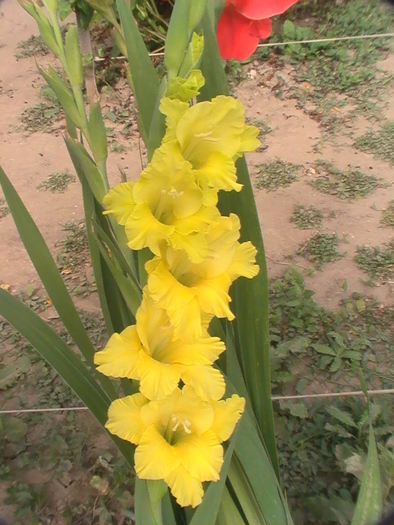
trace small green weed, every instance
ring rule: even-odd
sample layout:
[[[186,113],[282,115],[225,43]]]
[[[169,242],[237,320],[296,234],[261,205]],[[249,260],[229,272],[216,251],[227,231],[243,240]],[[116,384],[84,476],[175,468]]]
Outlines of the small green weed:
[[[84,222],[70,222],[64,225],[64,229],[67,233],[66,238],[59,243],[60,248],[57,254],[57,262],[63,277],[69,287],[71,292],[80,296],[88,296],[96,289],[93,276],[90,270],[90,257],[86,230]]]
[[[64,193],[67,189],[70,183],[75,182],[75,176],[71,174],[66,170],[60,172],[56,172],[52,174],[45,180],[38,185],[37,188],[39,190],[49,191],[53,193]]]
[[[323,214],[322,211],[313,206],[306,207],[301,205],[295,205],[293,213],[291,217],[291,222],[295,223],[297,227],[303,230],[318,228],[322,225]]]
[[[15,58],[22,58],[39,56],[43,56],[48,55],[49,51],[41,36],[35,36],[33,35],[26,40],[19,42],[15,54]]]
[[[70,270],[84,265],[88,260],[88,245],[86,229],[84,221],[78,222],[72,221],[65,224],[63,228],[67,234],[65,239],[59,243],[60,249],[57,255],[57,261],[62,270],[68,269]]]
[[[62,115],[62,108],[58,102],[39,102],[33,106],[25,109],[22,113],[20,117],[23,129],[31,133],[39,131],[49,133],[52,131],[52,127],[55,122],[61,119]]]
[[[296,525],[312,525],[331,523],[350,524],[354,511],[355,503],[365,463],[368,444],[368,415],[365,403],[361,398],[349,398],[344,400],[316,401],[312,403],[283,401],[277,407],[276,423],[279,455],[283,474],[283,481],[292,511],[292,515]],[[382,474],[385,508],[389,508],[394,502],[394,494],[392,488],[394,481],[392,466],[392,452],[387,444],[392,438],[394,420],[393,401],[387,396],[387,402],[380,404],[375,400],[371,406],[371,419],[377,436],[380,468]]]
[[[314,264],[317,269],[321,269],[327,263],[336,261],[342,257],[338,250],[338,246],[339,242],[337,234],[322,233],[318,233],[310,239],[306,246],[297,251],[297,253],[303,256]]]
[[[299,165],[285,162],[280,159],[276,159],[274,162],[257,165],[255,169],[256,177],[256,187],[260,189],[264,188],[268,191],[274,191],[281,187],[285,187],[297,180],[297,174],[302,166]]]
[[[358,267],[369,275],[373,279],[392,279],[394,276],[394,239],[383,249],[378,246],[374,247],[362,246],[357,247],[357,252],[354,259]]]
[[[234,60],[229,60],[226,65],[226,71],[229,81],[232,85],[236,85],[243,81],[247,80],[248,76],[246,71],[241,62]]]
[[[16,482],[7,488],[7,495],[4,500],[5,504],[9,505],[13,505],[16,507],[15,518],[22,520],[22,521],[27,518],[32,525],[39,525],[40,521],[38,517],[41,512],[46,505],[48,497],[46,489],[43,484],[31,484]]]
[[[394,135],[394,121],[388,121],[383,125],[379,131],[369,131],[355,141],[355,147],[367,153],[370,153],[383,160],[390,162],[391,165],[394,165],[394,143],[393,139]]]
[[[351,200],[361,198],[366,196],[376,189],[381,183],[375,176],[365,174],[349,166],[349,171],[342,171],[338,169],[331,163],[324,161],[317,162],[317,169],[319,173],[318,177],[314,180],[307,181],[309,184],[320,192],[337,196],[343,200]]]
[[[4,198],[0,198],[0,219],[4,218],[4,217],[10,213],[10,211]]]
[[[112,152],[119,153],[124,153],[126,150],[126,146],[115,141],[110,146]]]
[[[383,211],[381,221],[380,221],[383,226],[385,226],[394,227],[394,200],[393,200],[388,203],[388,204],[385,210]],[[1,216],[1,211],[0,213],[0,218]]]
[[[365,117],[376,120],[382,116],[382,97],[387,87],[393,80],[393,75],[380,73],[378,61],[386,57],[390,49],[390,41],[383,39],[327,42],[317,42],[305,44],[291,44],[277,49],[277,53],[287,60],[297,64],[292,76],[298,84],[281,93],[290,98],[296,98],[303,107],[308,100],[316,105],[316,110],[308,111],[310,116],[320,122],[324,131],[332,133],[362,111]],[[299,22],[292,17],[293,22],[286,18],[281,32],[274,39],[278,41],[296,41],[371,34],[372,27],[378,33],[390,32],[394,21],[394,13],[377,0],[352,0],[328,7],[323,3],[312,0],[303,2],[307,14],[308,26],[304,26],[306,15],[300,15]],[[345,106],[349,106],[349,111],[343,110]]]

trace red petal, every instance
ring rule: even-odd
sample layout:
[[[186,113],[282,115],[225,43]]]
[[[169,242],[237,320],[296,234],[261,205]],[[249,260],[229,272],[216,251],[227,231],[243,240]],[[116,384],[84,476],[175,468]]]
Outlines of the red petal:
[[[230,6],[224,9],[218,23],[217,30],[217,39],[220,52],[223,59],[229,59],[244,60],[250,57],[257,47],[259,39],[259,36],[250,32],[251,21],[240,14]]]
[[[292,5],[299,0],[228,0],[225,5],[231,4],[242,15],[253,20],[257,20],[266,19],[284,12]]]
[[[249,30],[252,35],[256,35],[257,36],[261,39],[265,39],[269,37],[271,33],[272,29],[272,24],[270,19],[262,19],[264,20],[260,20],[252,21]]]

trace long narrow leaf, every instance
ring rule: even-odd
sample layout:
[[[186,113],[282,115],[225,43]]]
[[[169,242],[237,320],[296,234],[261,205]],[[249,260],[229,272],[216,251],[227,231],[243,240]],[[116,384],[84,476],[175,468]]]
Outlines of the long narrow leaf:
[[[51,366],[58,372],[88,408],[101,425],[104,425],[107,419],[107,413],[111,400],[76,354],[72,350],[40,317],[6,291],[0,289],[0,314],[22,334]],[[110,435],[116,445],[131,467],[133,467],[133,457],[134,447],[129,443]]]
[[[135,481],[135,521],[136,525],[161,525],[154,513],[152,507],[150,499],[149,494],[148,488],[146,480],[142,480],[137,477]]]
[[[69,294],[54,260],[41,234],[28,211],[3,170],[0,167],[0,184],[23,243],[36,270],[51,300],[67,330],[90,366],[94,367],[93,360],[95,349],[91,342]],[[112,400],[117,396],[115,390],[109,379],[98,373],[99,380]]]
[[[370,525],[376,523],[381,516],[382,510],[382,491],[378,453],[373,428],[370,423],[369,434],[369,439],[367,459],[365,465],[358,497],[351,525]]]
[[[147,145],[148,136],[159,89],[159,78],[154,68],[145,45],[139,31],[132,14],[129,3],[124,0],[117,0],[117,5],[126,44],[128,61],[133,84],[134,94],[136,98],[140,116],[140,130],[144,141]]]
[[[268,284],[265,253],[258,216],[251,184],[245,160],[244,157],[237,162],[238,180],[243,186],[242,192],[233,195],[234,192],[223,194],[219,204],[222,212],[227,214],[231,211],[239,216],[242,224],[241,241],[250,240],[258,250],[257,262],[260,267],[259,275],[252,280],[238,279],[232,287],[233,306],[238,328],[236,343],[240,342],[242,346],[237,348],[246,383],[258,423],[260,427],[276,473],[279,480],[279,467],[276,448],[271,397],[269,345],[268,304]],[[202,23],[205,42],[202,64],[202,70],[207,82],[201,92],[201,99],[210,99],[220,94],[228,94],[227,82],[223,69],[213,27],[213,21],[207,12]]]

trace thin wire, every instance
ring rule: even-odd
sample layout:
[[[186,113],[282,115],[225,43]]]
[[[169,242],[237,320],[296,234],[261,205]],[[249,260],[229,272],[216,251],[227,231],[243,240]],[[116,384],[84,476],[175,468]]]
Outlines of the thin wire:
[[[328,393],[316,394],[295,395],[285,396],[272,396],[272,401],[291,400],[310,399],[325,398],[340,397],[363,396],[365,395],[363,391],[351,391],[347,392]],[[387,389],[385,390],[373,390],[367,391],[368,395],[377,395],[394,394],[394,389]]]
[[[317,39],[312,39],[300,41],[293,41],[277,43],[267,43],[258,45],[259,48],[264,47],[270,47],[290,45],[297,44],[304,44],[319,43],[340,41],[357,40],[367,39],[382,38],[390,38],[394,37],[394,33],[380,33],[382,34],[364,35],[358,35],[341,37],[337,37]]]
[[[286,396],[272,396],[272,401],[292,400],[313,399],[324,398],[341,397],[364,396],[364,391],[350,391],[348,392],[329,393],[317,394],[294,395]],[[29,413],[61,412],[82,411],[88,410],[88,407],[58,407],[54,408],[46,408],[24,409],[4,410],[0,410],[0,415],[22,414]],[[372,390],[368,391],[368,395],[387,395],[394,394],[394,389],[386,389],[384,390]]]
[[[365,39],[386,38],[390,38],[394,37],[394,33],[380,33],[382,34],[364,35],[360,35],[340,37],[325,38],[317,39],[312,39],[299,41],[277,42],[279,43],[270,42],[272,43],[259,44],[257,48],[270,47],[280,47],[288,45],[301,44],[310,44],[314,43],[335,42],[339,41],[360,40]],[[153,52],[148,55],[151,57],[155,57],[164,56],[164,52]],[[118,60],[124,60],[127,58],[123,56],[117,57],[112,57],[113,59]],[[99,62],[107,59],[100,57],[95,57],[95,61]]]

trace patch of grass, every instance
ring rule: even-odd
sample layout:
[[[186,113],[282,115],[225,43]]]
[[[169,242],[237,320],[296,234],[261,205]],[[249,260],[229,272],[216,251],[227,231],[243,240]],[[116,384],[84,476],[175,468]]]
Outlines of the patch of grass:
[[[375,156],[383,160],[390,162],[391,165],[394,165],[394,121],[388,121],[381,127],[379,131],[369,131],[355,141],[355,147],[364,152],[373,154]]]
[[[394,200],[393,200],[388,203],[388,204],[385,210],[383,211],[381,221],[380,221],[383,226],[394,227]],[[1,212],[0,215],[1,217]]]
[[[291,222],[295,223],[297,227],[303,230],[318,228],[322,225],[323,214],[322,211],[313,206],[306,207],[301,205],[295,205],[293,213],[291,217]]]
[[[88,260],[89,255],[88,250],[88,244],[85,224],[82,220],[81,222],[72,221],[65,224],[63,228],[67,234],[64,240],[59,243],[60,249],[57,255],[57,261],[61,268],[62,269],[72,269],[84,265]]]
[[[68,233],[65,238],[59,244],[59,250],[56,258],[61,273],[71,292],[80,296],[87,296],[96,290],[94,279],[90,265],[90,256],[88,244],[86,228],[84,222],[80,222],[72,221],[64,225],[64,231]]]
[[[338,250],[338,246],[339,242],[337,234],[322,233],[318,233],[310,239],[306,246],[297,251],[297,253],[303,256],[308,260],[312,262],[317,269],[321,269],[325,264],[336,261],[342,257]]]
[[[31,133],[39,131],[49,133],[52,131],[52,127],[55,122],[61,119],[63,113],[60,104],[56,101],[51,102],[40,102],[31,107],[26,108],[22,113],[20,117],[23,129]]]
[[[0,198],[0,219],[4,218],[6,216],[10,213],[10,211],[4,198]]]
[[[276,422],[279,454],[283,476],[283,481],[292,511],[292,516],[296,525],[313,525],[331,523],[349,523],[353,515],[360,481],[365,465],[368,443],[368,415],[365,402],[359,398],[339,400],[332,400],[328,403],[321,400],[312,403],[300,402],[281,402],[276,408]],[[392,437],[392,427],[394,423],[393,411],[394,405],[392,399],[387,396],[387,401],[374,400],[371,406],[372,421],[378,440],[380,467],[383,474],[383,492],[386,498],[385,506],[387,510],[393,502],[394,496],[390,487],[394,480],[393,472],[389,465],[392,454],[386,444]]]
[[[126,150],[126,146],[115,141],[111,144],[110,148],[112,152],[119,153],[124,153]]]
[[[333,132],[361,112],[365,117],[376,120],[382,116],[382,97],[386,88],[393,80],[393,75],[380,72],[377,61],[384,59],[390,50],[391,43],[386,39],[380,39],[292,44],[277,49],[276,53],[283,57],[283,61],[290,61],[298,65],[291,74],[298,84],[280,92],[285,96],[297,99],[303,108],[308,100],[316,105],[316,111],[307,110],[310,116],[320,122],[324,131]],[[394,13],[378,0],[352,0],[329,6],[314,0],[306,0],[303,7],[307,10],[307,27],[305,23],[305,15],[300,15],[299,20],[286,16],[282,29],[274,39],[280,42],[383,33],[391,31],[394,20]]]
[[[257,165],[255,169],[256,177],[256,187],[260,189],[265,189],[268,191],[274,191],[281,187],[286,187],[298,179],[297,175],[301,167],[300,165],[285,162],[280,159],[276,159],[275,161],[268,163]]]
[[[16,49],[15,56],[17,58],[22,58],[38,56],[43,56],[48,55],[49,51],[41,36],[35,36],[33,35],[26,40],[19,42]]]
[[[70,183],[75,182],[75,176],[71,174],[66,170],[59,172],[55,172],[37,186],[37,189],[40,190],[49,191],[53,193],[64,193],[67,189]]]
[[[375,176],[365,174],[349,166],[349,171],[342,171],[338,169],[331,163],[324,161],[317,162],[317,169],[319,173],[318,177],[314,180],[309,180],[308,183],[320,192],[336,196],[344,200],[351,200],[361,198],[366,196],[376,189],[381,183]]]
[[[358,267],[369,275],[372,279],[377,280],[392,279],[394,276],[394,238],[384,249],[379,246],[372,247],[364,246],[358,246],[356,255],[355,255],[354,259]]]

